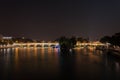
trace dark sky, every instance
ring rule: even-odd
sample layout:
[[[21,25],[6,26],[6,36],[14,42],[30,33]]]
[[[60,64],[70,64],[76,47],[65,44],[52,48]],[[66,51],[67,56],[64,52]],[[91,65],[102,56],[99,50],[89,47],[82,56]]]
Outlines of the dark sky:
[[[30,38],[44,40],[53,40],[61,36],[81,36],[86,38],[88,37],[93,40],[98,39],[103,36],[106,35],[111,35],[115,33],[120,32],[120,0],[38,0],[40,1],[32,0],[1,0],[0,3],[0,34],[2,34],[6,36],[16,36],[14,37],[20,36],[24,36]]]

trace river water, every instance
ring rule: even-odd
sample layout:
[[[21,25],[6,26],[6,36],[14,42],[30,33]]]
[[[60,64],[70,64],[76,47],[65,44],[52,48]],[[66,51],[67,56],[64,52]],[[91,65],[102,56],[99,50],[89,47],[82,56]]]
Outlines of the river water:
[[[61,54],[59,49],[55,48],[11,48],[7,49],[0,49],[0,80],[120,80],[120,60],[108,55],[105,53],[101,51],[92,49],[76,49],[68,54]]]

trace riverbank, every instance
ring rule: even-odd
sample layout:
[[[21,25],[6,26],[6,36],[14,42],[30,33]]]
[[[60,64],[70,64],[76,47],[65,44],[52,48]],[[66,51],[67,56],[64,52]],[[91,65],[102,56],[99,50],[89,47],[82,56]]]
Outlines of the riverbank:
[[[111,55],[117,58],[120,58],[120,50],[118,49],[108,49],[107,52],[108,55]]]

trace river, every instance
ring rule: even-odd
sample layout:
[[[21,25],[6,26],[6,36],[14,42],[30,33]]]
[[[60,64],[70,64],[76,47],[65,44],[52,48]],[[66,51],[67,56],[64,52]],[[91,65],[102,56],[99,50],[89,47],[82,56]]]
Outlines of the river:
[[[115,58],[111,56],[105,55],[107,54],[103,52],[98,50],[90,49],[76,49],[68,54],[61,54],[59,49],[55,48],[9,48],[7,49],[0,49],[0,80],[120,80],[120,60]]]

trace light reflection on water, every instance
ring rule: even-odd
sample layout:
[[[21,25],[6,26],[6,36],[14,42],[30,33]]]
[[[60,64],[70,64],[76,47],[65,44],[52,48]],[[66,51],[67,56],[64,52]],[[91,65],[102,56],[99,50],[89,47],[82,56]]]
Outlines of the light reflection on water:
[[[59,79],[61,80],[66,79],[71,79],[76,80],[80,79],[84,80],[89,79],[102,80],[119,80],[120,78],[120,60],[114,58],[110,56],[104,55],[106,54],[101,51],[92,49],[74,49],[76,50],[72,53],[65,55],[61,55],[59,49],[55,48],[11,48],[7,49],[0,49],[0,72],[1,70],[0,76],[0,80],[30,80],[43,79],[41,80],[48,79],[53,79],[57,80]]]

